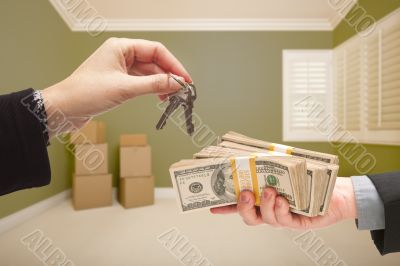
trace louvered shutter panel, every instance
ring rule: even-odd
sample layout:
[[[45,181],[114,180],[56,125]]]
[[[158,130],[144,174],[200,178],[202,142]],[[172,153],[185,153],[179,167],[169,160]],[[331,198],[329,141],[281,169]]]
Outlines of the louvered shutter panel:
[[[352,131],[360,131],[360,119],[361,97],[361,51],[360,47],[361,43],[359,38],[355,38],[349,43],[344,52],[344,96],[345,98],[343,103],[344,107],[344,112],[345,118],[344,129]]]
[[[380,35],[381,39],[380,43],[381,45],[381,79],[380,108],[380,112],[378,115],[378,128],[385,130],[400,130],[400,16],[396,16],[392,20],[388,21],[386,27],[383,28]]]
[[[319,132],[316,127],[318,120],[308,112],[310,106],[310,102],[320,103],[324,108],[321,117],[330,112],[331,112],[331,102],[332,76],[331,72],[332,60],[332,55],[331,51],[323,50],[297,50],[293,51],[287,50],[284,53],[284,140],[290,140],[294,141],[305,140],[327,140]],[[308,96],[309,101],[304,101]]]
[[[377,128],[379,124],[378,119],[379,121],[380,105],[379,101],[380,95],[380,69],[380,52],[379,54],[380,39],[379,34],[381,33],[375,32],[366,39],[365,52],[366,59],[366,63],[365,68],[366,79],[367,100],[367,106],[368,104],[367,113],[367,126],[368,130],[378,129]]]
[[[333,109],[337,119],[337,123],[342,126],[344,126],[345,122],[345,67],[344,63],[345,53],[344,49],[338,49],[334,51],[334,78],[333,76],[334,82],[334,99],[333,97],[334,102]]]
[[[385,144],[400,145],[400,9],[379,22],[374,31],[367,36],[362,38],[357,35],[334,49],[334,109],[338,122],[344,129],[349,131],[359,142]]]

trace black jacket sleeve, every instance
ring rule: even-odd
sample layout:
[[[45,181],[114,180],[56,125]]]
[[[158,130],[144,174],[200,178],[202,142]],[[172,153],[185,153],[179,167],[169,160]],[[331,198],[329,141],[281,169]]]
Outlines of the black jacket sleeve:
[[[400,252],[400,171],[389,173],[372,175],[368,175],[378,192],[384,204],[385,220],[385,230],[379,230],[371,231],[372,238],[376,246],[382,255],[394,252]]]
[[[44,106],[37,105],[37,100],[34,96],[34,89],[29,89],[22,91],[0,96],[0,163],[1,167],[0,178],[0,195],[2,195],[22,189],[41,186],[49,184],[51,175],[48,155],[47,150],[48,136],[43,121],[45,115]]]

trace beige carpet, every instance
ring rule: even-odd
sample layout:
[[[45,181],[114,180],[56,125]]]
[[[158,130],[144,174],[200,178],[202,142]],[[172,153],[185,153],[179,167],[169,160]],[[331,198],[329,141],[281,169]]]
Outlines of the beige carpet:
[[[66,265],[84,266],[89,265],[126,266],[135,265],[191,265],[191,256],[195,262],[202,259],[205,266],[207,261],[215,265],[314,265],[323,263],[318,260],[325,251],[333,252],[348,265],[400,265],[400,254],[393,254],[381,257],[373,245],[368,232],[358,232],[352,220],[326,229],[315,231],[312,239],[316,245],[305,252],[294,240],[301,232],[286,230],[277,230],[267,226],[251,227],[245,226],[237,215],[221,216],[212,215],[205,211],[201,211],[190,214],[179,214],[175,200],[171,199],[157,200],[155,206],[126,210],[116,203],[111,207],[74,212],[69,201],[63,203],[28,221],[12,230],[0,235],[0,265],[4,266],[51,265],[51,261],[58,254],[63,261],[61,251],[71,263]],[[30,235],[23,243],[20,238]],[[321,249],[314,248],[320,245]],[[51,246],[47,248],[51,240]],[[164,233],[163,237],[158,237]]]

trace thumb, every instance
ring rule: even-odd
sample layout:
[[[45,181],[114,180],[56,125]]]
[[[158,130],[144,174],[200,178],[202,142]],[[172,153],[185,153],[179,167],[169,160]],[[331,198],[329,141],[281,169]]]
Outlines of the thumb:
[[[172,93],[178,91],[182,86],[168,74],[153,74],[155,75],[139,76],[131,76],[129,80],[129,89],[133,95],[138,96],[146,94],[167,94]],[[184,82],[184,78],[176,76],[176,78]]]

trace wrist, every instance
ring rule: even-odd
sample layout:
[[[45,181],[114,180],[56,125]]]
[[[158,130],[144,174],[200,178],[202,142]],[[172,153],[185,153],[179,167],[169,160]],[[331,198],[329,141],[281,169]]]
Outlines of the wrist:
[[[72,99],[65,93],[71,90],[69,89],[74,85],[67,79],[43,90],[42,94],[44,101],[44,105],[47,115],[47,123],[49,138],[76,130],[84,126],[93,116],[87,115],[82,115],[82,111],[79,110],[80,105],[79,103],[75,104],[77,97]]]
[[[48,130],[49,138],[50,139],[56,135],[57,129],[61,125],[58,125],[57,121],[62,121],[56,119],[56,113],[58,108],[55,106],[53,102],[52,97],[51,87],[50,87],[43,90],[42,93],[43,98],[44,102],[44,106],[47,116],[47,126]]]
[[[342,198],[344,207],[342,213],[343,220],[344,219],[357,219],[357,212],[356,203],[353,185],[352,186],[351,178],[343,177],[338,177],[336,183],[336,187]]]

